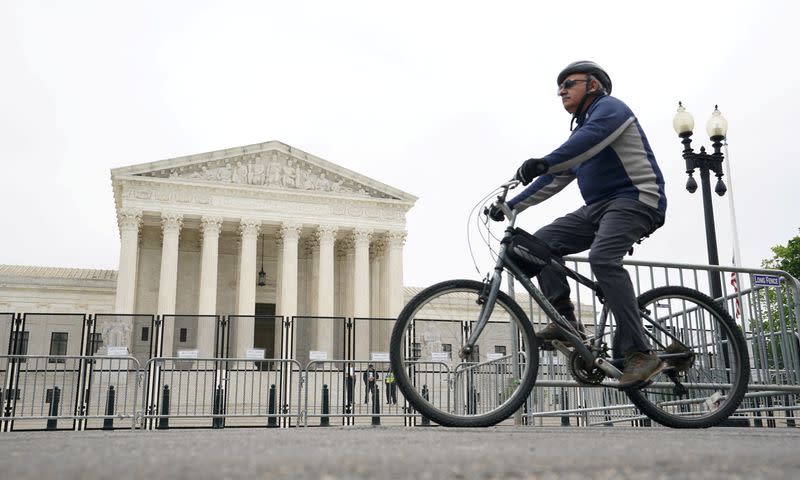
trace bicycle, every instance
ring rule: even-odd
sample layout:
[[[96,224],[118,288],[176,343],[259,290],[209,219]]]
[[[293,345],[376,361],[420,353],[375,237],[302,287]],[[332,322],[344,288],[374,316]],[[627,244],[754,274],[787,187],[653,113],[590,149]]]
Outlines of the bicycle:
[[[494,425],[519,412],[534,386],[539,366],[539,343],[530,320],[516,301],[500,290],[504,270],[523,286],[549,320],[567,332],[568,342],[553,341],[551,346],[565,355],[572,376],[580,385],[614,387],[614,379],[621,377],[622,359],[612,359],[609,353],[611,314],[597,283],[556,261],[550,251],[521,259],[509,249],[517,238],[527,232],[515,227],[516,215],[506,204],[506,196],[519,182],[512,179],[481,200],[481,204],[500,190],[495,205],[503,211],[508,224],[501,240],[492,276],[480,281],[462,279],[441,282],[422,290],[402,310],[393,328],[390,343],[390,359],[396,383],[413,410],[443,426],[464,427],[482,427]],[[665,426],[676,428],[705,428],[719,424],[737,409],[746,391],[749,379],[749,360],[743,334],[720,304],[701,292],[680,285],[653,288],[637,297],[650,346],[668,366],[646,385],[625,391],[632,403],[649,418]],[[559,314],[531,279],[544,264],[560,269],[570,278],[591,289],[603,305],[592,335],[583,335]],[[481,362],[480,345],[494,345],[497,353]],[[488,230],[489,220],[482,221]]]

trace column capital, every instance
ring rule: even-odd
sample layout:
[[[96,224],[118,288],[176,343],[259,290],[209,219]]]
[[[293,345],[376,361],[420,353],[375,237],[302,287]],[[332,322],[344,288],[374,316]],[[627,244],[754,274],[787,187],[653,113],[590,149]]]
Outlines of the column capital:
[[[355,246],[368,247],[373,235],[373,229],[368,229],[356,228],[350,236]]]
[[[142,224],[142,210],[134,208],[124,208],[119,210],[117,214],[118,225],[120,231],[127,230],[139,231]]]
[[[319,225],[313,234],[313,237],[317,239],[320,244],[324,242],[331,243],[335,241],[337,230],[338,232],[338,227],[329,225]]]
[[[217,235],[220,233],[223,221],[222,217],[216,216],[203,216],[201,219],[200,232],[201,230],[204,234]]]
[[[385,237],[381,236],[381,237],[374,238],[370,245],[369,253],[371,258],[375,258],[380,256],[384,254],[387,250],[388,243]]]
[[[389,247],[402,247],[405,243],[407,236],[407,232],[403,231],[389,231],[385,236]]]
[[[302,244],[302,252],[307,256],[311,256],[315,251],[319,251],[320,244],[319,239],[313,235],[305,238]]]
[[[302,230],[302,225],[298,223],[290,222],[283,222],[279,228],[277,237],[281,238],[284,241],[291,240],[295,241],[299,239],[300,234]]]
[[[261,226],[261,220],[254,219],[250,218],[241,218],[238,230],[239,234],[243,237],[252,236],[256,236],[259,234]]]
[[[334,251],[337,259],[342,259],[354,254],[354,249],[352,248],[352,244],[342,243],[340,246],[339,244],[337,249],[336,247]]]
[[[337,255],[344,256],[348,254],[353,252],[355,245],[353,235],[348,235],[343,238],[339,240],[336,244]]]
[[[179,213],[173,212],[162,212],[161,217],[162,233],[179,233],[182,226],[183,220],[183,215]]]

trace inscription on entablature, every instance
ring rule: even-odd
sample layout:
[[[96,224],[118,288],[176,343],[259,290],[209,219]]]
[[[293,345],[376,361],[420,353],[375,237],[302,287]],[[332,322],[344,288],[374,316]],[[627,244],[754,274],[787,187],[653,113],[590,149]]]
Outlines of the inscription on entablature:
[[[216,196],[205,193],[177,190],[155,189],[144,187],[134,187],[123,190],[122,198],[128,200],[150,200],[168,204],[172,203],[204,205],[223,208],[272,213],[288,213],[309,216],[328,216],[390,220],[394,221],[403,219],[403,213],[400,208],[392,206],[382,207],[336,204],[297,203],[264,199],[223,196]]]

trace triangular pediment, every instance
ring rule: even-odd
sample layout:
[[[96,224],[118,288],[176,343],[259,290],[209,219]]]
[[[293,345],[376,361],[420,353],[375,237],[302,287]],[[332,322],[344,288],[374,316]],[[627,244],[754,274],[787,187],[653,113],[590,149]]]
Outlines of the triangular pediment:
[[[415,202],[416,197],[337,165],[277,141],[210,152],[120,168],[112,170],[112,178],[127,176],[160,179],[169,179],[234,187],[239,186],[315,193],[319,192]]]

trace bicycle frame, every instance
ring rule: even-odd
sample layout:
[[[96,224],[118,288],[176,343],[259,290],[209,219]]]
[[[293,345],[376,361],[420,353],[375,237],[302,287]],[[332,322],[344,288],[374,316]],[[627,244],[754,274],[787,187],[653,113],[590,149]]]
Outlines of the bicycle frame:
[[[492,313],[502,281],[502,271],[507,270],[521,284],[549,319],[563,328],[571,345],[583,360],[584,368],[590,369],[596,366],[615,379],[621,376],[621,372],[603,358],[592,353],[569,322],[561,315],[544,295],[506,254],[516,222],[516,212],[511,210],[505,202],[508,191],[518,183],[513,180],[502,185],[502,194],[498,195],[498,205],[502,210],[508,221],[498,254],[492,277],[488,284],[488,292],[484,300],[479,318],[461,352],[464,357],[470,354]],[[599,287],[595,282],[551,259],[551,266],[599,294]],[[602,352],[602,340],[608,312],[608,308],[604,303],[596,335],[591,344],[595,352]]]
[[[521,284],[549,319],[559,325],[566,333],[569,345],[576,351],[582,360],[586,369],[596,367],[602,370],[610,377],[619,378],[621,373],[617,366],[600,355],[604,350],[603,340],[607,323],[609,308],[603,301],[602,291],[596,282],[563,265],[552,256],[550,266],[593,291],[600,299],[603,306],[595,331],[594,337],[586,344],[568,321],[561,315],[544,295],[506,254],[516,222],[516,212],[510,209],[505,201],[508,191],[518,183],[514,179],[501,186],[502,192],[497,198],[497,204],[508,220],[491,279],[488,283],[488,291],[484,299],[480,315],[466,343],[462,348],[462,356],[466,358],[471,352],[492,313],[502,281],[502,273],[505,269]],[[678,344],[682,344],[681,340],[662,326],[657,320],[652,318],[647,311],[641,311],[641,318]],[[669,354],[663,353],[658,356],[663,359],[672,358],[685,358],[685,353]],[[562,342],[553,342],[555,347],[566,354],[570,353]],[[645,334],[653,340],[656,344],[660,344],[654,334],[646,330]]]
[[[513,277],[522,284],[525,289],[549,319],[565,329],[570,343],[576,350],[584,361],[586,368],[590,368],[595,362],[595,357],[563,316],[557,312],[555,308],[538,288],[524,275],[519,267],[511,260],[507,258],[506,252],[514,227],[516,216],[513,212],[509,216],[509,226],[506,228],[492,277],[489,283],[489,289],[478,320],[474,326],[471,334],[463,348],[464,354],[471,353],[472,348],[487,324],[494,307],[502,281],[502,270],[508,270]],[[596,284],[590,280],[554,262],[553,265],[562,269],[565,273],[596,291]],[[606,308],[604,306],[602,318],[604,322]]]

